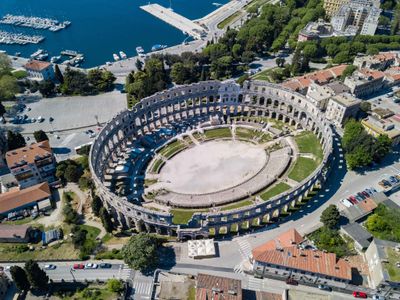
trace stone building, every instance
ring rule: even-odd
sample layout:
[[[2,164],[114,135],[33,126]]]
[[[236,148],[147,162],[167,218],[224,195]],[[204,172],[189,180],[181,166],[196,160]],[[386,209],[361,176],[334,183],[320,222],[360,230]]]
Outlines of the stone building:
[[[348,93],[344,93],[331,97],[328,102],[325,114],[327,119],[337,126],[342,127],[347,120],[351,118],[355,118],[357,115],[361,101],[357,99]]]
[[[381,90],[384,85],[385,74],[381,71],[365,69],[360,70],[356,71],[350,76],[346,77],[344,84],[349,87],[350,91],[355,97],[360,98],[365,98],[373,96],[373,94]]]

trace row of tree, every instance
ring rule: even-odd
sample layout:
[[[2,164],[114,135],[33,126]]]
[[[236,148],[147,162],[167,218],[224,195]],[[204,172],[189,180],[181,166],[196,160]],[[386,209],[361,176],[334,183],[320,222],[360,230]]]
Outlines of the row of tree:
[[[49,279],[45,271],[42,270],[36,262],[30,260],[25,263],[24,268],[15,265],[11,267],[10,272],[13,280],[17,288],[21,291],[27,291],[31,289],[31,288],[37,290],[42,291],[46,291],[48,288]]]

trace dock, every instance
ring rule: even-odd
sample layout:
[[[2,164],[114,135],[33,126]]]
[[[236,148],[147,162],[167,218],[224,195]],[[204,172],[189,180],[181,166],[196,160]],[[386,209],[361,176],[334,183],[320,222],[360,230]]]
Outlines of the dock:
[[[176,28],[189,35],[196,39],[201,39],[207,35],[207,30],[196,23],[174,12],[173,11],[158,4],[151,4],[145,5],[140,7],[140,8]]]

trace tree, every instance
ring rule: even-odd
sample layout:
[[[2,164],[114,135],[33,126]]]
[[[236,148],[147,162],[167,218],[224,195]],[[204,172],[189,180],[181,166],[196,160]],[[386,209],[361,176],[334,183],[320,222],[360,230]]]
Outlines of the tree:
[[[371,103],[367,101],[363,101],[362,103],[361,101],[360,108],[361,110],[366,113],[370,111],[371,109]]]
[[[99,216],[100,215],[100,211],[103,206],[103,204],[99,196],[95,195],[92,201],[92,210],[95,216]]]
[[[63,211],[64,221],[68,224],[75,224],[79,223],[80,219],[78,214],[73,208],[70,202],[72,201],[72,198],[70,194],[65,192],[64,192],[62,197],[63,197],[64,204]]]
[[[303,55],[308,58],[314,58],[316,57],[318,53],[318,49],[316,45],[317,44],[308,44],[304,47],[303,51]]]
[[[377,138],[373,148],[373,157],[374,161],[378,162],[380,161],[391,151],[392,147],[392,142],[390,138],[385,134],[383,135],[379,135]]]
[[[136,235],[131,237],[127,244],[124,245],[122,249],[122,253],[125,262],[131,267],[136,270],[145,271],[153,268],[157,266],[158,262],[158,249],[160,245],[159,240],[155,237],[149,234],[145,233],[140,233]]]
[[[0,77],[7,74],[11,74],[10,73],[12,66],[11,60],[9,58],[6,54],[2,53],[0,53]]]
[[[274,61],[276,61],[276,65],[279,67],[283,67],[286,61],[284,58],[279,57]]]
[[[9,151],[12,150],[20,148],[26,146],[26,142],[22,135],[20,133],[16,133],[10,130],[8,130],[7,133],[7,139],[8,149]]]
[[[27,274],[27,277],[32,287],[33,288],[44,291],[48,288],[48,283],[49,279],[45,271],[43,271],[35,261],[31,260],[30,260],[25,263],[25,270]]]
[[[49,140],[49,139],[46,133],[42,130],[37,130],[39,131],[35,131],[33,134],[36,141],[36,142],[40,142],[44,141]]]
[[[57,81],[61,84],[65,83],[64,82],[64,76],[63,76],[61,71],[60,70],[58,65],[56,63],[55,68],[55,77]]]
[[[72,229],[73,237],[72,235],[72,240],[75,248],[77,249],[81,248],[85,244],[87,237],[87,230],[83,229],[82,229],[78,226],[74,226]]]
[[[143,67],[143,62],[141,60],[137,59],[135,63],[135,65],[137,69],[137,70],[141,71]]]
[[[64,177],[67,181],[68,182],[73,182],[77,183],[82,174],[82,172],[78,166],[70,164],[70,165],[67,166],[65,170]]]
[[[95,92],[105,92],[110,91],[112,90],[114,86],[114,82],[116,79],[114,75],[109,71],[103,71],[99,69],[93,69],[88,72],[88,73],[87,77],[90,85],[93,87]]]
[[[107,282],[107,288],[110,292],[114,292],[119,293],[123,291],[124,290],[124,286],[121,280],[116,279],[112,278],[114,279],[109,279]]]
[[[323,211],[321,215],[320,220],[326,227],[332,229],[336,228],[339,222],[340,216],[339,212],[336,206],[336,205],[331,204]]]
[[[3,75],[0,79],[0,101],[2,101],[11,100],[15,98],[15,94],[19,92],[19,89],[16,78],[10,75]]]
[[[46,80],[39,83],[39,88],[38,86],[39,91],[42,95],[43,97],[47,98],[53,95],[55,91],[55,84],[50,80]]]
[[[88,95],[93,94],[93,87],[90,86],[88,78],[86,74],[82,72],[77,70],[73,70],[67,67],[64,74],[64,79],[62,84],[60,85],[60,89],[63,94],[68,95]]]
[[[106,231],[110,233],[112,232],[114,228],[111,218],[110,214],[108,212],[105,207],[101,207],[99,213],[102,223]]]
[[[346,77],[350,76],[355,72],[353,71],[357,70],[357,67],[353,65],[348,65],[343,72],[340,78],[343,82],[344,81]]]
[[[0,102],[0,117],[2,117],[6,112],[6,110],[3,104]]]
[[[10,272],[13,280],[17,288],[21,291],[26,291],[30,289],[30,283],[28,279],[27,275],[24,269],[18,266],[15,265],[11,267]]]

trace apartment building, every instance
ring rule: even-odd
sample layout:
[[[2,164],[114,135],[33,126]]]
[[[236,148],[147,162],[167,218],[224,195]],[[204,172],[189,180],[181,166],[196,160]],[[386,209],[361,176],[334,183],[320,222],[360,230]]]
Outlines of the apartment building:
[[[327,119],[332,121],[337,127],[342,127],[348,119],[356,117],[359,110],[360,105],[361,101],[357,99],[348,93],[343,93],[330,98],[327,106],[325,114]]]
[[[27,146],[6,152],[6,160],[8,167],[13,175],[14,175],[19,184],[21,189],[35,185],[44,182],[53,183],[56,179],[55,174],[56,166],[56,162],[48,141],[38,142]]]

